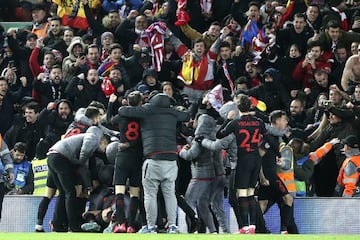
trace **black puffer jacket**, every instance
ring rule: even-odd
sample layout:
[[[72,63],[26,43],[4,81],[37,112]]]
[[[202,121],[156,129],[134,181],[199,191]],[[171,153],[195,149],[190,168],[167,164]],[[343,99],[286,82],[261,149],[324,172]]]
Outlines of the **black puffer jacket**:
[[[182,112],[178,111],[172,107],[172,99],[165,94],[160,93],[151,98],[148,104],[140,107],[132,107],[128,106],[119,108],[119,116],[138,118],[140,119],[140,126],[142,138],[144,157],[159,160],[177,160],[176,126],[178,122],[189,120],[190,116],[188,112]]]

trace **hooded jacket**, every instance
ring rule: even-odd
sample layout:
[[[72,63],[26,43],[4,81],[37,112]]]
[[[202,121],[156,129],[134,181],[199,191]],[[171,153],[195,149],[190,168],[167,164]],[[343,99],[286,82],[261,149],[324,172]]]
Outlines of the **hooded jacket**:
[[[215,156],[217,152],[207,149],[201,146],[194,138],[191,143],[191,146],[189,150],[182,149],[179,154],[180,157],[188,161],[192,161],[191,166],[192,179],[210,179],[215,177],[214,160]],[[203,136],[211,140],[215,140],[215,133],[216,121],[210,116],[206,114],[202,114],[198,119],[198,123],[197,127],[195,131],[195,136]]]
[[[74,55],[73,50],[74,46],[77,45],[81,45],[83,49],[84,52],[85,50],[85,46],[81,38],[79,37],[74,37],[71,42],[68,48],[67,47],[67,52],[70,54],[65,58],[64,58],[62,66],[63,78],[65,81],[69,82],[72,78],[74,76],[80,73],[80,67],[76,67],[75,64],[77,57]]]
[[[217,139],[214,141],[210,139],[204,138],[202,142],[202,146],[206,148],[214,151],[224,149],[226,149],[227,153],[227,156],[226,165],[230,165],[231,169],[236,169],[237,161],[237,147],[236,138],[234,134],[231,134],[221,139]],[[234,102],[230,101],[225,104],[220,108],[219,113],[221,117],[225,120],[227,119],[227,116],[230,111],[235,111],[236,113],[237,114],[235,118],[239,118],[239,112],[237,106]]]
[[[140,119],[140,127],[143,145],[143,153],[146,158],[160,160],[168,160],[173,161],[177,160],[176,128],[178,122],[188,121],[190,117],[190,113],[177,111],[172,105],[172,98],[171,98],[165,94],[160,93],[152,97],[149,101],[149,103],[138,107],[124,106],[119,109],[119,115],[121,116]]]
[[[98,127],[92,126],[83,134],[74,135],[59,141],[54,145],[50,148],[49,153],[54,152],[60,154],[66,158],[72,163],[81,167],[79,171],[83,181],[84,186],[87,187],[91,186],[91,181],[89,167],[89,159],[99,147],[100,141],[103,134],[102,130]]]
[[[289,95],[284,88],[281,83],[281,77],[279,73],[276,69],[272,68],[268,68],[264,73],[264,75],[269,75],[273,78],[273,82],[264,82],[260,85],[253,88],[248,91],[247,94],[256,98],[266,103],[267,108],[267,112],[271,112],[271,111],[280,109],[283,110],[287,110],[290,99]]]
[[[135,87],[135,89],[139,90],[140,86],[145,85],[149,91],[150,92],[154,91],[155,90],[159,91],[160,89],[160,82],[158,81],[158,77],[156,71],[152,68],[148,68],[143,71],[142,79]],[[151,76],[155,78],[156,80],[156,84],[154,86],[150,86],[148,85],[146,80],[147,76]]]

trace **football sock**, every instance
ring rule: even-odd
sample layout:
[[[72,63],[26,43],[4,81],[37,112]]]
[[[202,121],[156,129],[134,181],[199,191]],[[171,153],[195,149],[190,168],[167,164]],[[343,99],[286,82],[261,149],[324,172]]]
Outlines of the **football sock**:
[[[51,199],[47,198],[48,197],[43,197],[43,198],[40,203],[39,206],[38,210],[37,223],[39,225],[43,225],[43,221],[47,211],[49,203],[50,203]]]

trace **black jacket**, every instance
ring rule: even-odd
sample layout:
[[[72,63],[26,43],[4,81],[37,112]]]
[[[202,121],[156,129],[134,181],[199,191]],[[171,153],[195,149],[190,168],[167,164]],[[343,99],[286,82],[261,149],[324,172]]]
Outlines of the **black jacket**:
[[[27,147],[26,150],[26,154],[29,159],[33,159],[35,155],[36,151],[36,146],[40,139],[45,137],[45,133],[43,125],[37,120],[35,123],[31,124],[27,122],[23,119],[24,120],[20,122],[13,125],[6,133],[4,139],[9,146],[9,148],[13,148],[14,144],[18,142],[22,142],[26,143]]]
[[[148,103],[140,107],[132,107],[128,106],[119,108],[119,115],[124,117],[139,118],[143,145],[143,151],[146,158],[161,160],[177,160],[176,126],[178,122],[189,120],[190,116],[188,112],[182,112],[178,111],[172,107],[172,99],[165,94],[160,93],[151,98]]]
[[[88,80],[84,79],[84,80],[77,78],[79,77],[74,77],[69,83],[66,88],[65,90],[65,94],[70,98],[74,108],[74,110],[76,110],[82,107],[86,107],[89,105],[91,101],[95,100],[100,102],[107,106],[107,100],[102,90],[101,89],[101,84],[100,79],[95,85],[91,85]],[[82,91],[78,89],[77,85],[83,85],[84,87]]]

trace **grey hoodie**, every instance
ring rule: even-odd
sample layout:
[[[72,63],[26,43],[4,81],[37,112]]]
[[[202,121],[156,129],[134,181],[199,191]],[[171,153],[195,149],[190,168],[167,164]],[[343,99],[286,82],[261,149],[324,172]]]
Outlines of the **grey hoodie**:
[[[231,169],[236,169],[237,161],[237,150],[236,139],[234,134],[231,134],[221,139],[216,139],[215,141],[205,138],[202,142],[202,146],[213,151],[218,151],[222,149],[226,149],[227,151],[227,164],[230,164]],[[237,106],[234,102],[230,101],[225,104],[220,108],[219,112],[220,116],[224,119],[227,119],[227,116],[230,111],[235,111],[237,114],[235,118],[239,118],[239,112],[237,108]],[[215,168],[219,169],[219,166]],[[217,175],[219,175],[218,172]]]
[[[206,179],[215,177],[214,159],[218,153],[207,149],[202,147],[199,143],[194,140],[192,140],[190,149],[187,150],[183,149],[180,151],[179,156],[188,161],[192,161],[191,166],[192,179],[197,178],[197,179],[201,178]],[[216,123],[215,119],[205,113],[198,118],[198,123],[197,127],[195,131],[195,136],[203,136],[210,139],[215,140],[215,131]]]
[[[100,141],[103,135],[102,130],[98,127],[92,126],[85,133],[71,136],[67,138],[63,139],[59,141],[54,145],[50,148],[49,152],[55,152],[62,155],[66,158],[72,163],[80,166],[80,173],[83,181],[83,185],[87,187],[91,186],[91,182],[89,168],[89,159],[99,147]]]
[[[68,159],[73,163],[79,165],[84,165],[88,166],[88,160],[92,155],[98,148],[100,140],[103,135],[103,133],[101,129],[95,126],[91,126],[84,134],[80,134],[69,137],[59,141],[53,145],[50,149],[55,151]]]
[[[87,117],[84,115],[85,111],[85,108],[79,108],[76,112],[74,120],[74,122],[78,122],[84,125],[88,126],[92,126],[92,120]],[[102,130],[104,134],[109,135],[115,137],[117,137],[119,133],[118,131],[115,131],[107,128],[100,123],[96,126],[98,127]]]

